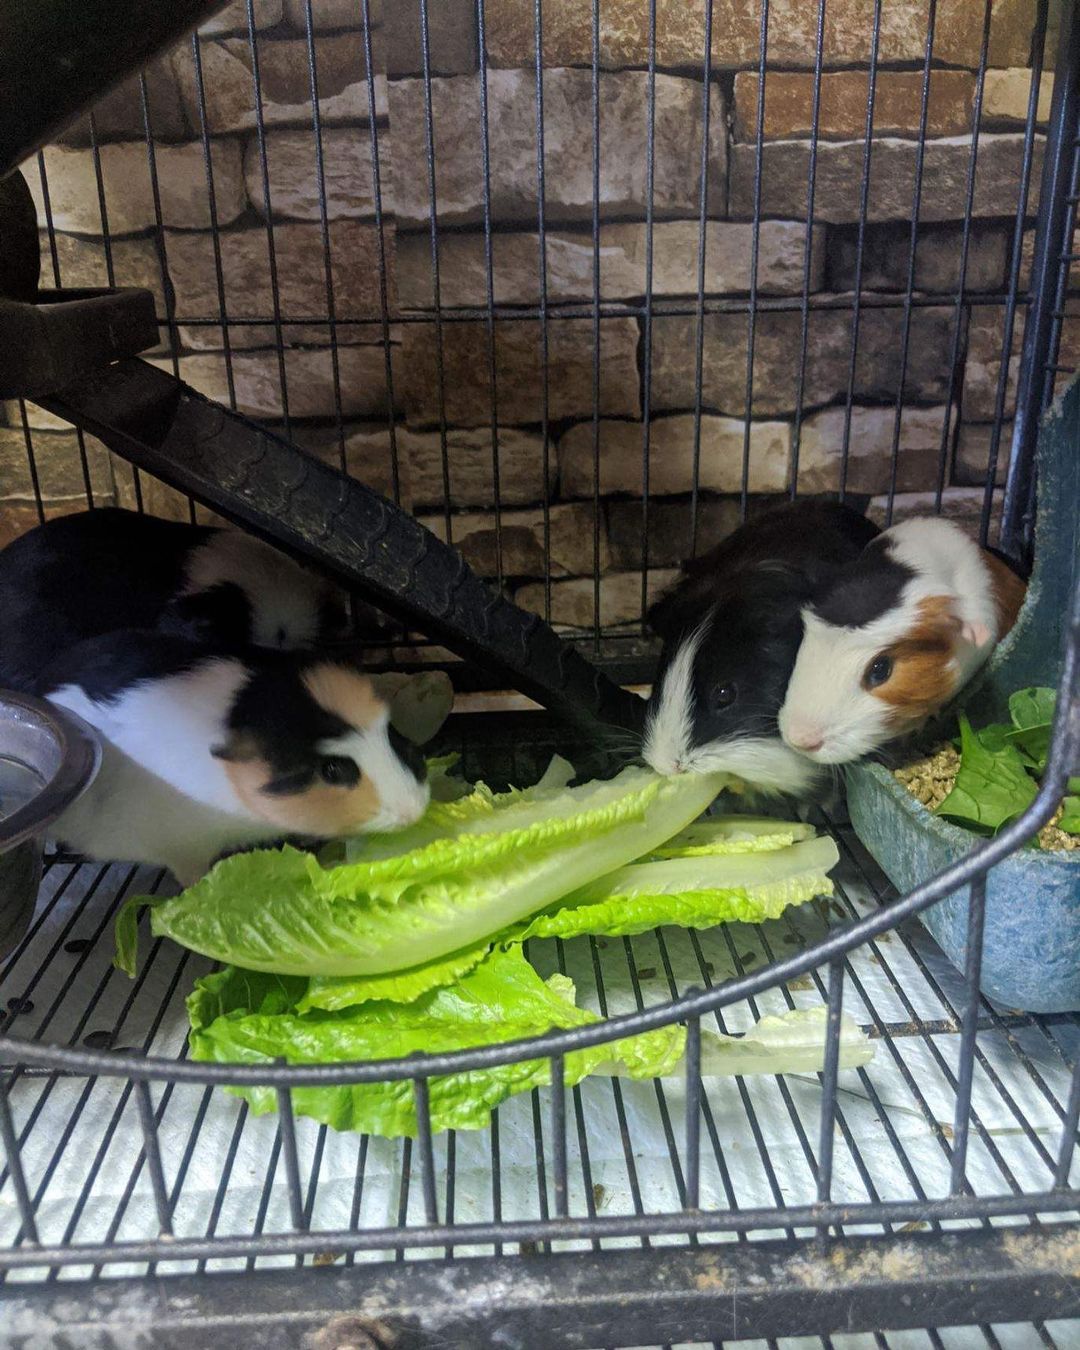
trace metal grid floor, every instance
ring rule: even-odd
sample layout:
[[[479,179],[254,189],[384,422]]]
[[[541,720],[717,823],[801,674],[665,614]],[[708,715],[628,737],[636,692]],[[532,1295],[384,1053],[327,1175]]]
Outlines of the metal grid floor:
[[[948,1194],[959,1041],[959,979],[917,923],[850,953],[846,1009],[878,1042],[871,1065],[841,1074],[833,1198],[841,1203],[932,1198]],[[57,1043],[167,1056],[184,1055],[184,997],[209,963],[161,939],[147,944],[139,977],[133,983],[111,966],[113,917],[125,896],[161,887],[162,876],[139,869],[60,861],[48,865],[34,927],[1,971],[5,1031]],[[139,1142],[138,1101],[129,1083],[8,1069],[11,1101],[42,1243],[126,1240],[155,1232],[153,1195]],[[841,827],[837,894],[759,926],[735,925],[701,933],[668,929],[634,938],[533,943],[530,955],[544,973],[560,968],[574,978],[580,1002],[604,1014],[630,1010],[727,977],[819,939],[831,919],[849,918],[889,899],[886,884],[849,830]],[[1080,1046],[1080,1017],[1034,1017],[985,1004],[978,1038],[968,1176],[972,1194],[1004,1196],[1044,1190],[1051,1183],[1073,1061]],[[172,1083],[153,1092],[176,1236],[289,1231],[288,1199],[277,1118],[259,1117],[223,1093]],[[670,1213],[683,1203],[684,1082],[639,1083],[596,1078],[574,1089],[569,1130],[570,1214]],[[701,1208],[720,1210],[812,1204],[820,1081],[814,1074],[705,1082],[702,1123]],[[437,1136],[438,1212],[448,1223],[543,1217],[553,1212],[545,1092],[506,1102],[488,1130]],[[424,1222],[419,1175],[411,1143],[340,1134],[301,1119],[298,1126],[306,1225],[313,1231]],[[962,1342],[948,1335],[836,1338],[834,1346],[1080,1346],[1080,1324],[1028,1325],[1016,1331],[967,1328]],[[817,972],[726,1010],[718,1029],[738,1032],[765,1013],[822,1005],[826,989]],[[293,1264],[302,1258],[284,1257],[171,1263],[160,1272]],[[0,1186],[0,1243],[23,1240],[7,1172]],[[423,1257],[429,1250],[317,1254],[314,1262]],[[94,1274],[87,1266],[12,1272],[10,1279],[60,1279]],[[727,1238],[745,1242],[793,1231],[777,1227]],[[445,1254],[477,1255],[501,1248],[459,1246]],[[107,1274],[138,1274],[149,1268],[116,1263]],[[818,1346],[817,1338],[797,1338],[782,1345]],[[660,1235],[652,1243],[686,1242],[686,1236]],[[604,1239],[612,1245],[637,1245],[642,1238]],[[865,1223],[846,1232],[881,1231]]]

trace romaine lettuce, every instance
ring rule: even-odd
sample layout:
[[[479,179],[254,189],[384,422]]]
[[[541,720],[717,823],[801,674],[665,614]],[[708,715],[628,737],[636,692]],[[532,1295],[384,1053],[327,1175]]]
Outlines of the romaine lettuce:
[[[258,1064],[284,1060],[292,1064],[367,1061],[501,1043],[555,1029],[592,1024],[602,1019],[576,1006],[573,982],[558,973],[545,982],[526,960],[519,945],[498,948],[450,987],[430,991],[408,1004],[374,1000],[347,1011],[300,1013],[303,980],[229,968],[200,980],[188,1001],[191,1057],[204,1062]],[[818,1007],[763,1019],[743,1037],[724,1036],[703,1027],[701,1069],[704,1077],[813,1071],[822,1066],[827,1025],[826,1009]],[[293,1109],[339,1130],[353,1129],[391,1137],[417,1133],[412,1082],[408,1081],[293,1088]],[[550,1061],[536,1059],[432,1078],[428,1087],[432,1129],[486,1127],[492,1109],[511,1095],[550,1083]],[[574,1085],[590,1073],[638,1078],[667,1077],[683,1073],[684,1028],[674,1025],[568,1053],[564,1060],[566,1085]],[[874,1047],[846,1015],[841,1023],[840,1066],[859,1066],[871,1059]],[[277,1109],[273,1088],[234,1088],[258,1115]]]
[[[151,908],[151,931],[216,959],[249,969],[296,975],[375,975],[408,969],[464,949],[553,904],[563,896],[663,844],[701,814],[729,780],[725,774],[665,778],[645,769],[627,768],[613,780],[498,795],[479,790],[458,801],[433,803],[419,824],[365,845],[362,860],[324,869],[314,856],[289,848],[238,855],[221,861],[194,887]]]
[[[764,853],[724,856],[715,852],[627,866],[567,895],[546,911],[521,921],[475,946],[390,976],[312,978],[300,1009],[336,1010],[379,998],[407,1000],[452,981],[483,959],[493,942],[522,941],[531,937],[572,937],[586,934],[631,935],[666,924],[703,928],[730,921],[755,922],[777,917],[788,906],[833,893],[828,871],[839,861],[836,844],[827,836]],[[722,841],[718,831],[712,846],[718,849]],[[809,828],[776,823],[785,829]]]

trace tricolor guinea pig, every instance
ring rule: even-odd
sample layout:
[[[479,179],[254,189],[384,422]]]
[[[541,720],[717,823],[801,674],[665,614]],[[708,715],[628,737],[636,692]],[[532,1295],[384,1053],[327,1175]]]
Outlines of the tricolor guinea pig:
[[[239,652],[252,645],[277,649],[299,649],[344,636],[346,613],[341,595],[327,582],[253,536],[235,531],[166,521],[120,509],[106,508],[54,518],[13,541],[0,554],[0,685],[28,691],[33,680],[65,649],[85,638],[120,629],[156,629]]]
[[[803,611],[804,633],[778,722],[785,743],[820,764],[839,764],[860,758],[893,739],[915,730],[963,687],[1014,623],[1026,591],[1025,584],[997,555],[980,547],[955,523],[937,517],[910,519],[882,533],[859,558],[836,573]]]
[[[185,886],[198,878],[222,853],[292,835],[324,839],[403,828],[421,817],[429,798],[424,762],[418,750],[390,726],[390,707],[355,665],[313,654],[251,652],[242,657],[215,653],[183,639],[155,632],[122,631],[86,640],[63,654],[39,682],[39,692],[54,704],[74,712],[99,731],[103,742],[103,765],[92,786],[57,820],[53,833],[68,846],[97,860],[122,860],[167,866]]]
[[[646,718],[644,758],[660,774],[728,770],[759,791],[804,794],[819,774],[813,765],[781,740],[776,722],[802,634],[801,610],[825,578],[859,555],[878,530],[855,510],[833,502],[797,501],[767,512],[745,523],[713,550],[687,564],[674,588],[650,611],[650,624],[664,642]]]

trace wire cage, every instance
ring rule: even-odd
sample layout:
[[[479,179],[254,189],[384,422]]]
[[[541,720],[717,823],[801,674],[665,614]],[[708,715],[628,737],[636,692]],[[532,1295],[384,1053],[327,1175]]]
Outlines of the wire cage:
[[[229,8],[29,166],[55,284],[147,285],[158,295],[162,366],[411,508],[520,604],[539,612],[623,683],[650,678],[646,605],[673,565],[767,501],[812,490],[863,498],[883,522],[913,510],[949,510],[1019,560],[1031,554],[1037,425],[1069,370],[1073,229],[1080,184],[1080,28],[1070,6],[842,4],[740,6],[427,0],[379,9],[373,0],[246,0]],[[529,945],[537,968],[569,974],[604,1024],[453,1054],[339,1066],[207,1066],[185,1058],[183,996],[210,964],[157,938],[134,984],[111,967],[111,924],[126,896],[162,889],[164,876],[50,856],[33,927],[3,966],[0,1115],[5,1341],[119,1344],[148,1329],[154,1345],[204,1345],[226,1333],[239,1345],[792,1345],[1072,1346],[1080,1343],[1076,1282],[1080,1020],[998,1007],[978,992],[986,873],[1051,816],[1080,752],[1080,596],[1073,600],[1047,775],[1029,811],[952,868],[899,899],[843,819],[826,821],[842,852],[835,897],[762,925]],[[197,506],[22,399],[7,409],[29,485],[0,502],[6,536],[64,509],[110,501],[195,520]],[[822,1073],[711,1081],[700,1074],[701,1025],[739,1033],[766,1012],[825,1006],[830,1030]],[[543,713],[458,715],[446,736],[471,778],[527,783],[567,735]],[[432,1133],[428,1085],[440,1075],[542,1057],[551,1083],[496,1108],[488,1131]],[[404,1141],[336,1133],[293,1112],[295,1095],[315,1084],[409,1083],[418,1130]],[[688,1029],[683,1079],[565,1083],[565,1058],[579,1048],[677,1021]],[[957,972],[914,919],[923,909],[970,882],[968,964]],[[839,1068],[842,1009],[871,1035],[877,1054],[858,1071]],[[372,659],[443,660],[415,635],[382,629]],[[232,1085],[262,1086],[278,1111],[262,1116],[227,1093]]]

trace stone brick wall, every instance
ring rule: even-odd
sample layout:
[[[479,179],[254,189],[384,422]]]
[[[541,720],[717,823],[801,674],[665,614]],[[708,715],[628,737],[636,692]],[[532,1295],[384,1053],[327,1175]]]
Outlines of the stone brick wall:
[[[1005,340],[1011,343],[998,480],[1007,455],[1023,318],[1007,336],[1001,302],[1014,264],[1027,285],[1043,138],[1035,135],[1023,229],[1015,230],[1030,95],[1033,6],[1025,0],[994,0],[985,79],[977,79],[985,9],[980,0],[937,0],[932,74],[922,108],[928,0],[883,0],[870,157],[865,132],[873,7],[862,0],[829,0],[814,156],[816,4],[772,0],[763,91],[759,0],[713,0],[711,79],[705,101],[703,0],[658,0],[654,80],[650,80],[647,0],[602,0],[595,82],[591,6],[579,0],[545,0],[543,8],[543,197],[539,195],[534,0],[485,0],[486,63],[481,62],[476,0],[429,0],[430,101],[426,92],[417,5],[370,1],[371,80],[358,0],[309,0],[315,69],[309,69],[308,0],[256,0],[259,107],[243,0],[236,0],[191,43],[181,44],[145,74],[154,154],[149,156],[137,81],[104,99],[90,125],[75,127],[43,155],[53,235],[43,232],[45,269],[65,285],[148,285],[163,317],[157,360],[201,390],[289,432],[313,452],[402,501],[532,607],[550,606],[555,621],[591,628],[598,568],[600,621],[609,628],[636,622],[644,592],[655,593],[690,547],[695,499],[699,547],[737,524],[744,478],[750,509],[791,489],[825,493],[846,485],[883,518],[895,461],[896,515],[942,507],[970,525],[981,511]],[[38,409],[9,405],[0,429],[0,543],[36,522],[35,480],[47,514],[109,500],[185,517],[188,504]],[[918,247],[909,269],[911,222],[921,162]],[[45,222],[45,183],[33,163],[26,170]],[[643,481],[648,451],[648,551],[643,558]],[[1036,118],[1048,116],[1049,76],[1037,92]],[[438,291],[433,266],[431,188],[435,187]],[[319,154],[313,129],[312,88],[318,92]],[[1067,323],[1063,362],[1080,341]],[[702,165],[708,171],[702,247]]]

